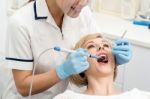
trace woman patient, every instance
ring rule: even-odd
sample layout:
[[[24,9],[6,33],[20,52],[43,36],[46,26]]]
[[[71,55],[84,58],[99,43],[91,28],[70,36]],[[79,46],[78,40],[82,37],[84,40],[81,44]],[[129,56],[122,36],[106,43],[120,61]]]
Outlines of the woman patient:
[[[87,86],[87,88],[84,93],[76,93],[70,90],[67,90],[63,93],[55,97],[54,99],[150,99],[150,93],[142,91],[137,89],[133,89],[127,92],[122,93],[117,91],[114,86],[114,84],[113,84],[117,74],[117,66],[115,62],[115,58],[112,52],[112,46],[111,42],[105,39],[98,33],[94,34],[91,34],[84,37],[76,44],[75,49],[82,48],[86,48],[90,54],[95,54],[98,56],[103,56],[103,59],[101,60],[97,60],[93,58],[88,58],[88,60],[90,67],[84,72],[78,75],[73,75],[70,77],[70,81],[77,85],[83,85]]]

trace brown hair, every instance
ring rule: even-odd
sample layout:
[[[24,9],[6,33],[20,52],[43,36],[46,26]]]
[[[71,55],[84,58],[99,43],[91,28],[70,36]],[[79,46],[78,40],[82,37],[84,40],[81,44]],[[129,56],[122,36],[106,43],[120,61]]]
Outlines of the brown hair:
[[[81,38],[76,44],[74,48],[75,49],[81,48],[85,48],[84,44],[89,40],[90,40],[98,38],[103,38],[101,34],[100,33],[96,33],[94,34],[89,34]],[[84,73],[83,71],[82,73],[70,76],[69,80],[70,78],[70,81],[79,86],[82,85],[87,85],[88,83],[87,78]],[[117,68],[115,65],[114,74],[114,81],[117,75]]]
[[[29,0],[29,2],[33,1],[35,0]]]

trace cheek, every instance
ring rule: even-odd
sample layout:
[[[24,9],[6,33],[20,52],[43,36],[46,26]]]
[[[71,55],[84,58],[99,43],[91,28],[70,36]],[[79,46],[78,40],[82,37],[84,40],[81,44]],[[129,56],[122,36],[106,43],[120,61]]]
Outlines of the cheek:
[[[87,59],[90,65],[91,66],[94,62],[92,58],[89,58]]]
[[[111,65],[115,66],[116,65],[115,62],[115,58],[113,54],[111,53],[110,55],[110,59]]]
[[[88,58],[87,60],[88,60],[90,66],[88,70],[89,71],[93,70],[95,67],[97,63],[97,61],[96,60],[92,58]]]
[[[114,64],[115,66],[115,57],[112,52],[112,49],[108,49],[107,51],[109,55],[109,60],[113,66]]]
[[[96,49],[93,48],[93,49],[88,50],[89,54],[96,54]]]

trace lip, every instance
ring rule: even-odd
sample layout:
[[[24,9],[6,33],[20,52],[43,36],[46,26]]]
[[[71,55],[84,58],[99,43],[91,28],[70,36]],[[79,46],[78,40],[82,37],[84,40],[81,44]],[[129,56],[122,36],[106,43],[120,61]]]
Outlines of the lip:
[[[78,13],[81,12],[81,9],[76,9],[74,10]]]
[[[72,6],[71,9],[77,12],[81,12],[81,11],[83,7],[81,6]]]
[[[76,8],[72,10],[76,12],[76,13],[80,13],[81,11],[81,9]]]

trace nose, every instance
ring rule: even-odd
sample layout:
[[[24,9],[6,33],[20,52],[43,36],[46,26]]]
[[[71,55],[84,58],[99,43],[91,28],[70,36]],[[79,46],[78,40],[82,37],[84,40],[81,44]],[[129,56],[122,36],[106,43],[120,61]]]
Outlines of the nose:
[[[104,45],[103,47],[102,45],[98,47],[97,50],[97,51],[104,50]]]

